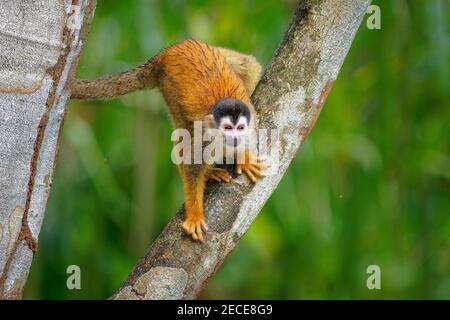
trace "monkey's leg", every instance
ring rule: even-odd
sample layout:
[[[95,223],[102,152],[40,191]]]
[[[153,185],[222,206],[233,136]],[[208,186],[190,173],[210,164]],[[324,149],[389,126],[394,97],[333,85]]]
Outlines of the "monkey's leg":
[[[236,171],[239,176],[243,171],[253,183],[256,183],[257,178],[260,178],[264,176],[262,172],[263,169],[270,166],[264,162],[265,158],[266,157],[256,156],[253,155],[250,150],[246,150],[243,156],[243,160],[238,157],[236,167]]]
[[[210,167],[206,172],[206,177],[207,179],[211,179],[220,182],[230,182],[232,178],[228,171],[222,168],[212,167]]]
[[[236,72],[243,81],[246,88],[250,96],[251,95],[260,79],[262,67],[254,57],[250,55],[244,54],[228,49],[224,48],[216,47],[219,51],[225,58],[226,62],[231,65],[232,69]]]
[[[199,165],[185,165],[180,167],[180,173],[182,174],[185,196],[185,220],[183,224],[183,228],[187,234],[191,236],[194,240],[203,241],[203,232],[207,232],[208,228],[204,220],[203,196],[206,178],[205,174],[206,172],[206,167]]]

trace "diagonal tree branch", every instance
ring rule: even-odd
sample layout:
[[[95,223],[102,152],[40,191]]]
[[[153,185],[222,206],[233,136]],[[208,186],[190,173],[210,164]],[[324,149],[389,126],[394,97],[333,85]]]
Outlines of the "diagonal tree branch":
[[[41,0],[31,1],[1,0],[0,5],[0,299],[17,299],[21,298],[34,254],[37,248],[37,239],[40,231],[51,186],[58,147],[58,143],[69,96],[67,83],[74,75],[83,43],[87,36],[87,32],[95,10],[95,0]]]
[[[205,212],[209,231],[204,242],[199,245],[183,234],[181,226],[184,209],[180,210],[154,242],[145,256],[141,259],[124,284],[114,295],[113,299],[189,299],[195,297],[232,251],[278,184],[300,146],[314,125],[335,80],[370,1],[371,0],[304,0],[299,3],[292,22],[272,62],[267,69],[252,98],[259,114],[260,128],[277,128],[280,134],[280,142],[270,147],[279,152],[279,166],[275,168],[276,172],[260,181],[254,186],[249,184],[244,177],[239,177],[229,184],[210,184],[205,195]]]

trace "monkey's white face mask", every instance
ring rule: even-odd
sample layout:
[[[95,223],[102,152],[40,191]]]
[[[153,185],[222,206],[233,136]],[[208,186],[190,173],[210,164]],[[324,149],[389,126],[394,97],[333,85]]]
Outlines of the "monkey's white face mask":
[[[233,123],[229,117],[223,117],[218,125],[218,129],[220,130],[224,137],[225,142],[227,146],[237,148],[240,144],[245,142],[244,140],[248,134],[248,130],[249,126],[248,125],[247,120],[243,115],[237,119],[236,123]]]
[[[204,127],[209,134],[209,136],[215,136],[211,140],[217,149],[224,150],[216,155],[214,161],[216,163],[221,163],[225,157],[227,163],[231,163],[231,159],[236,157],[236,155],[243,154],[245,150],[253,150],[256,145],[256,131],[251,120],[249,124],[246,116],[240,116],[234,123],[229,116],[225,116],[220,119],[219,123],[216,123],[211,116],[206,116],[204,122]]]

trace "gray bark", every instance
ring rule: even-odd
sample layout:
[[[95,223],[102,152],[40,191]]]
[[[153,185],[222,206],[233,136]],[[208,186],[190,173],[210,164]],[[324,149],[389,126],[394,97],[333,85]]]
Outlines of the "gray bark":
[[[59,139],[69,95],[67,83],[73,78],[83,43],[95,9],[95,0],[39,0],[31,1],[1,0],[0,5],[0,299],[20,299],[37,245],[37,241],[42,223],[51,186]]]
[[[184,210],[180,210],[154,242],[145,256],[141,259],[124,284],[114,295],[113,299],[190,299],[195,297],[232,251],[278,184],[302,143],[312,128],[330,91],[370,1],[366,0],[304,0],[299,3],[292,22],[273,60],[267,69],[252,98],[259,115],[259,128],[277,128],[280,134],[279,143],[271,146],[275,152],[279,152],[279,162],[269,176],[252,185],[242,176],[227,184],[209,184],[205,196],[205,209],[206,221],[210,230],[202,244],[194,242],[184,234],[181,227]]]

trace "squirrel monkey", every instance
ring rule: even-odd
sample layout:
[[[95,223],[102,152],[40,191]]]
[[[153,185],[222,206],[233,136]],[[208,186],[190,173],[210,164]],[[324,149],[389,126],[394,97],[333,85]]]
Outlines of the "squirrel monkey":
[[[261,66],[253,56],[242,54],[232,50],[211,46],[203,42],[192,40],[186,40],[165,49],[142,65],[120,74],[96,80],[74,80],[71,85],[71,99],[109,99],[139,90],[158,87],[164,97],[176,128],[187,129],[193,137],[193,121],[202,121],[203,126],[216,128],[225,137],[225,141],[237,141],[238,137],[249,134],[256,129],[256,114],[250,98],[261,76]],[[185,198],[185,220],[182,227],[194,240],[203,241],[203,232],[207,232],[208,228],[204,220],[203,197],[206,180],[211,179],[221,182],[229,182],[232,177],[228,171],[203,162],[202,164],[179,164],[179,170],[183,183]],[[252,182],[256,182],[256,178],[263,176],[261,170],[267,166],[260,157],[255,157],[250,150],[246,148],[242,160],[236,164],[237,174],[245,173]]]

